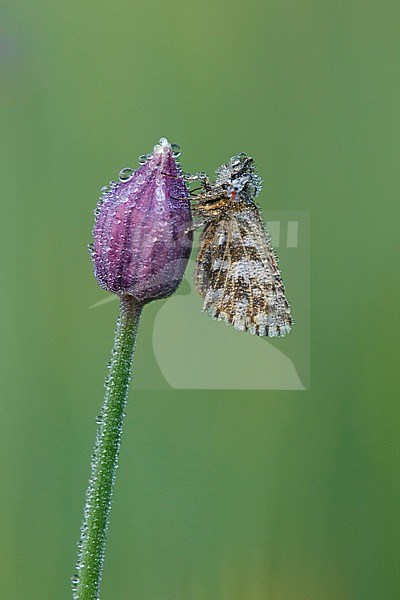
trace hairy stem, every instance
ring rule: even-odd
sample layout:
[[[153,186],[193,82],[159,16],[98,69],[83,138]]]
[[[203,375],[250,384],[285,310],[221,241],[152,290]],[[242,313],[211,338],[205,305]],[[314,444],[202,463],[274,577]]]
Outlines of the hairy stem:
[[[127,397],[131,374],[131,369],[142,306],[131,296],[123,296],[120,301],[120,314],[117,321],[114,344],[105,385],[106,389],[105,397],[99,418],[94,451],[91,464],[91,475],[86,495],[83,524],[81,530],[81,537],[78,543],[79,550],[78,554],[77,573],[72,578],[73,600],[98,600],[104,560],[106,538],[116,470],[118,459]]]

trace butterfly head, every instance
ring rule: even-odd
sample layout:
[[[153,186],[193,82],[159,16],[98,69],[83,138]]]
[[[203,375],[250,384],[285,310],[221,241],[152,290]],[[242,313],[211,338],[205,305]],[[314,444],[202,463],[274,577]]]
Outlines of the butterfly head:
[[[227,164],[221,165],[216,171],[217,176],[216,180],[216,184],[226,189],[229,195],[242,200],[250,200],[259,194],[262,186],[262,180],[255,167],[253,158],[248,156],[244,153],[240,153],[232,157]]]

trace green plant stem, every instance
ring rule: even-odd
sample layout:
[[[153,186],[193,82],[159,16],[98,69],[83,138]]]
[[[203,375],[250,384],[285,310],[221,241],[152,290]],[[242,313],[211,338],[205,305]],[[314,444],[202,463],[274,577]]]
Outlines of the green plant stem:
[[[77,573],[72,579],[73,594],[74,600],[98,600],[104,560],[106,537],[114,483],[120,447],[123,423],[135,345],[140,317],[143,305],[130,296],[123,296],[120,301],[120,312],[115,333],[115,339],[107,376],[105,397],[98,423],[95,446],[91,466],[91,475],[87,492],[78,556]]]

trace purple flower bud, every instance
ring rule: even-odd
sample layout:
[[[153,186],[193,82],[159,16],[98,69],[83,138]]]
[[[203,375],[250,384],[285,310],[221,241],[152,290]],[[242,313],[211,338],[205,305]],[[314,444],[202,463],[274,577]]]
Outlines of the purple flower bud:
[[[142,303],[169,296],[178,288],[183,276],[192,247],[192,221],[189,199],[189,193],[183,178],[181,168],[175,159],[178,147],[170,145],[163,137],[144,163],[138,170],[122,169],[119,183],[113,182],[105,188],[95,211],[96,217],[93,233],[94,241],[91,251],[95,275],[99,283],[104,289],[119,295],[130,294]],[[141,157],[140,162],[146,158]]]

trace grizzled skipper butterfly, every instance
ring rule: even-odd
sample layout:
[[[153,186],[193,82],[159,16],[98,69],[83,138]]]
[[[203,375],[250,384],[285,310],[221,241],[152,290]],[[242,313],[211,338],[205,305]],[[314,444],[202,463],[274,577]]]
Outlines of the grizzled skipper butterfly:
[[[200,191],[195,197],[194,213],[204,222],[203,230],[201,234],[195,272],[195,287],[204,300],[203,308],[213,319],[222,320],[240,330],[261,336],[285,336],[290,330],[293,322],[276,256],[269,235],[264,226],[255,198],[261,190],[262,181],[254,166],[254,159],[241,152],[216,170],[216,179],[213,183],[203,172],[191,178],[200,182]]]

